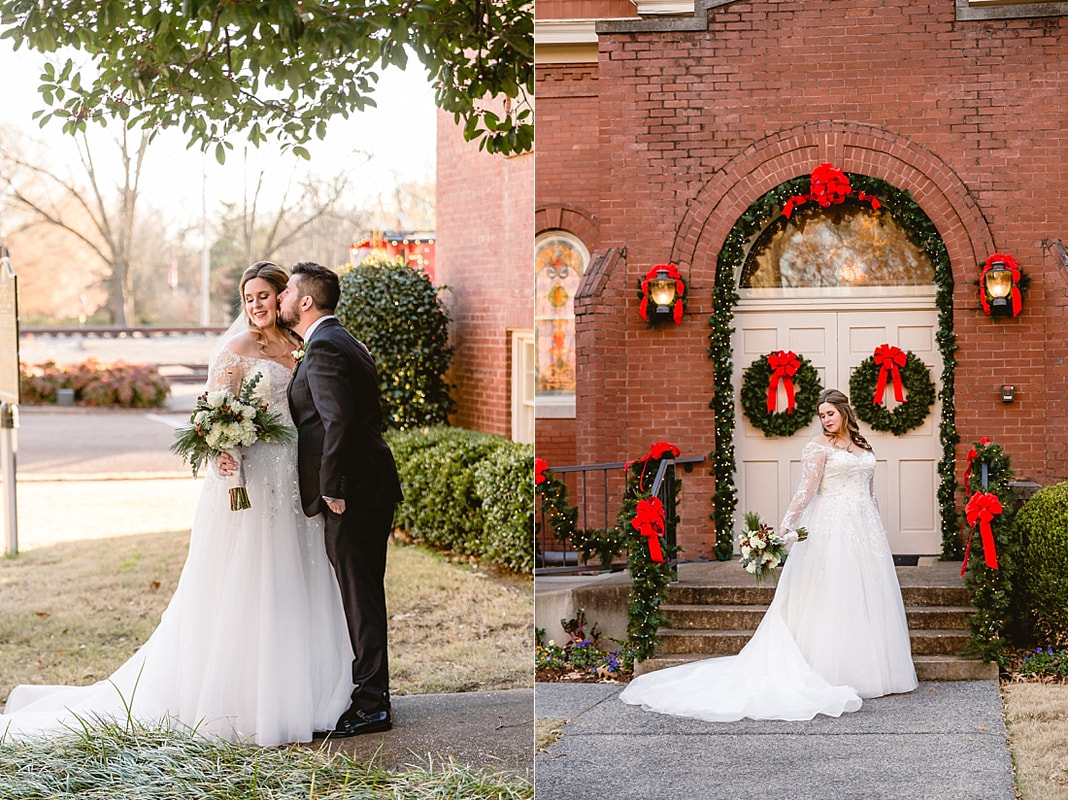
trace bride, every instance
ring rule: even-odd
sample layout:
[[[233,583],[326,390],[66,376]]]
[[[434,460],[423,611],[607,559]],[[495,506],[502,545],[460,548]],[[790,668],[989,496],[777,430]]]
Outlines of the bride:
[[[149,640],[109,678],[85,687],[19,686],[12,691],[0,720],[0,738],[81,727],[80,720],[118,720],[132,719],[195,728],[199,733],[268,746],[312,739],[313,731],[330,730],[350,701],[352,653],[338,587],[326,555],[321,515],[310,519],[302,513],[297,488],[296,445],[258,442],[243,451],[250,509],[231,512],[227,481],[213,470],[205,479],[192,527],[188,556],[173,597]],[[286,392],[294,365],[292,336],[278,325],[278,294],[286,287],[288,272],[271,262],[260,261],[245,270],[239,287],[245,310],[212,355],[207,390],[230,388],[236,395],[240,382],[261,373],[255,394],[292,427]]]
[[[822,392],[817,405],[823,431],[803,447],[801,481],[779,528],[791,550],[770,606],[750,641],[737,656],[714,658],[641,675],[621,693],[620,700],[662,713],[713,721],[752,719],[808,720],[819,714],[834,716],[861,708],[862,699],[914,690],[918,684],[911,659],[909,633],[893,560],[874,495],[875,458],[870,445],[859,432],[856,415],[843,392],[831,388]],[[799,542],[797,531],[804,527],[810,535]]]

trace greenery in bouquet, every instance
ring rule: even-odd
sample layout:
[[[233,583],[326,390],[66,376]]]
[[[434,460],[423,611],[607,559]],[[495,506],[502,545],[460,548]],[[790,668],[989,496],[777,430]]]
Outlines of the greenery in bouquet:
[[[249,379],[241,382],[236,396],[228,389],[209,391],[199,396],[188,425],[177,428],[176,438],[170,449],[190,464],[194,478],[206,461],[238,447],[248,447],[258,441],[281,443],[292,441],[295,431],[282,422],[279,414],[268,410],[268,405],[257,400],[253,393],[263,374],[258,372]],[[238,477],[237,486],[230,487],[231,507],[235,511],[250,507],[242,475]],[[235,457],[241,471],[241,458]]]
[[[760,520],[759,515],[749,512],[744,515],[746,530],[740,537],[739,546],[741,554],[741,565],[748,572],[753,575],[758,583],[767,578],[775,568],[786,562],[787,551],[784,539],[776,534],[774,530]]]

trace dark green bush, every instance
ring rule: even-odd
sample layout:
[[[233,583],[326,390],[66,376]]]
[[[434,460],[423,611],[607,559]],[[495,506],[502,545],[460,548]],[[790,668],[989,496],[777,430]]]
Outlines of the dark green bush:
[[[92,358],[77,365],[65,367],[51,361],[36,365],[20,364],[21,400],[25,404],[56,403],[58,389],[73,389],[75,402],[80,405],[143,408],[163,406],[170,391],[169,385],[154,366],[130,364],[124,362],[104,363]]]
[[[1023,505],[1016,517],[1017,552],[1013,599],[1014,614],[1025,637],[1038,644],[1060,648],[1068,647],[1068,481],[1041,489]]]
[[[378,367],[384,424],[387,429],[403,429],[446,423],[454,405],[446,377],[453,351],[448,342],[448,314],[436,288],[422,270],[407,266],[402,260],[373,257],[355,267],[341,271],[341,297],[336,313],[341,322],[372,351]]]
[[[475,468],[475,489],[482,502],[485,522],[484,537],[486,558],[516,571],[530,571],[533,567],[534,504],[532,450],[531,446],[505,440],[489,457]]]
[[[533,450],[531,446],[513,443],[501,436],[442,426],[386,433],[396,461],[405,496],[397,511],[396,524],[414,539],[463,555],[475,556],[515,570],[529,569],[533,562],[532,507]]]

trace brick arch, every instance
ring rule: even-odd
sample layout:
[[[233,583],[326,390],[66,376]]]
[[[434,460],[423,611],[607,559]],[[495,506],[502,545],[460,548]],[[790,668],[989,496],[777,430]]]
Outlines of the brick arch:
[[[906,189],[935,225],[947,249],[958,288],[966,274],[962,271],[984,261],[988,254],[996,250],[989,227],[976,202],[955,172],[932,152],[906,138],[880,128],[859,123],[827,122],[803,125],[773,134],[748,146],[711,177],[691,203],[677,229],[672,248],[672,261],[689,266],[696,285],[712,286],[715,279],[715,256],[732,227],[753,201],[787,180],[810,173],[818,164],[828,162],[843,170],[881,179],[901,189]]]
[[[564,230],[580,238],[591,254],[600,247],[600,227],[595,215],[580,207],[564,204],[541,205],[535,209],[535,236],[550,230]]]

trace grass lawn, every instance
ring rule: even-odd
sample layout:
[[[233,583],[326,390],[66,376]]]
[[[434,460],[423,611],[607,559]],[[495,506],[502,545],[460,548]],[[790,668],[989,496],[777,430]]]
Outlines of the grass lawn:
[[[1045,683],[1004,683],[1002,687],[1006,721],[1016,774],[1017,787],[1022,800],[1068,800],[1068,685]]]
[[[135,651],[154,629],[175,588],[188,546],[188,534],[170,533],[73,542],[25,552],[16,559],[0,560],[0,698],[5,699],[13,686],[20,683],[84,685],[106,677]],[[466,563],[450,563],[432,551],[420,547],[394,545],[387,559],[387,605],[390,616],[391,691],[396,695],[532,687],[533,586],[531,577],[509,575]]]
[[[0,799],[99,797],[159,800],[166,798],[379,798],[471,798],[475,800],[533,800],[533,787],[528,779],[448,762],[392,771],[328,751],[303,747],[255,748],[202,739],[178,732],[137,727],[105,726],[88,735],[72,733],[20,743],[0,741]],[[128,658],[153,631],[176,586],[187,551],[188,534],[165,533],[80,541],[27,551],[15,559],[0,559],[0,699],[19,683],[87,684],[105,677]],[[533,687],[532,639],[533,585],[531,577],[506,574],[469,562],[452,563],[427,548],[395,544],[387,559],[387,605],[390,616],[391,691],[397,695]]]

